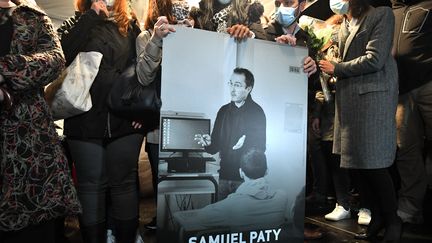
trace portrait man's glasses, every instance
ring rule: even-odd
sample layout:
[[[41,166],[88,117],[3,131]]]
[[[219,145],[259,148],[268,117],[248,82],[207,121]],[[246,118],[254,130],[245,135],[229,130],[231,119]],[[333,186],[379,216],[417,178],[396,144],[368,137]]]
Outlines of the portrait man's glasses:
[[[234,83],[230,82],[226,83],[232,88],[244,88],[245,86],[240,83],[236,82]]]

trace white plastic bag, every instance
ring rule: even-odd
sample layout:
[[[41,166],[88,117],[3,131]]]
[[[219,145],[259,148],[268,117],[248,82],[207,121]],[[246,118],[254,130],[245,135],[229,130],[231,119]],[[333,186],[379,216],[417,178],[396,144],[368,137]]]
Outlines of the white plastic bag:
[[[89,91],[98,73],[100,64],[102,59],[102,54],[98,52],[80,52],[73,61],[56,81],[52,82],[45,90],[45,97],[51,108],[54,120],[65,119],[85,112],[91,109],[92,105],[91,97]]]

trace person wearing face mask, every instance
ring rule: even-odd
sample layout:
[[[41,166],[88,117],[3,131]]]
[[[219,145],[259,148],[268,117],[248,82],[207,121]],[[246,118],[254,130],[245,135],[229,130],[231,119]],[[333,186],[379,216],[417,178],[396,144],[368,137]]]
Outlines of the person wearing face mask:
[[[302,10],[304,10],[306,4],[306,0],[283,0],[280,7],[278,9],[275,14],[275,19],[269,23],[265,30],[267,40],[272,41],[289,44],[293,46],[297,45],[304,46],[309,48],[309,56],[305,58],[303,65],[304,71],[312,80],[318,80],[317,66],[314,60],[317,52],[310,48],[311,39],[307,32],[306,32],[299,27],[297,20]]]
[[[145,132],[140,127],[142,125],[110,113],[106,100],[113,84],[127,65],[135,59],[135,41],[140,31],[134,14],[131,9],[127,0],[76,0],[75,4],[78,10],[73,18],[65,21],[58,31],[65,56],[67,65],[71,63],[79,52],[94,51],[102,53],[103,57],[96,77],[90,90],[93,106],[88,112],[66,119],[64,123],[64,132],[72,159],[75,164],[78,186],[78,195],[84,211],[79,217],[81,233],[84,243],[106,243],[107,231],[107,199],[110,198],[110,216],[113,221],[116,242],[123,243],[131,243],[135,241],[138,224],[138,198],[137,175],[138,159]]]
[[[334,129],[334,139],[333,152],[341,155],[341,167],[351,169],[352,173],[360,179],[358,188],[361,196],[370,204],[372,219],[366,231],[357,235],[356,238],[374,240],[381,229],[385,229],[384,242],[399,242],[402,231],[402,223],[396,212],[397,204],[394,185],[388,169],[394,162],[396,151],[396,123],[395,119],[398,93],[398,76],[396,63],[391,52],[393,41],[395,19],[391,9],[387,7],[372,8],[367,0],[330,0],[330,5],[334,12],[345,16],[339,32],[339,43],[341,62],[337,63],[323,60],[318,63],[322,71],[337,78],[336,87],[336,109]]]
[[[61,47],[48,15],[35,5],[30,5],[24,0],[0,0],[0,242],[5,243],[55,243],[55,221],[63,217],[80,213],[81,209],[76,192],[71,179],[68,163],[55,128],[51,113],[43,95],[43,87],[57,78],[64,66],[65,61],[62,52]]]

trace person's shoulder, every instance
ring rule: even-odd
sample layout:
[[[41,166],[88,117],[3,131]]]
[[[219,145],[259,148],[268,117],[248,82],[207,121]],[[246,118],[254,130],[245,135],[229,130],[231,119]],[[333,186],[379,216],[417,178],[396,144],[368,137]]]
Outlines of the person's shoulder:
[[[16,6],[13,12],[15,14],[22,14],[30,16],[47,16],[47,14],[41,9],[36,5],[25,4],[21,4],[17,6]]]
[[[392,8],[385,6],[381,6],[377,7],[371,7],[370,15],[371,14],[375,16],[375,17],[382,18],[384,16],[393,16],[393,12]]]

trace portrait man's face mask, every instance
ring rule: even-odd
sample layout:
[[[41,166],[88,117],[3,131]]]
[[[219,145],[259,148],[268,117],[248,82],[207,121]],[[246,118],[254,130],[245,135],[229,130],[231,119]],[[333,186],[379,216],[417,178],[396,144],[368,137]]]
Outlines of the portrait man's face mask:
[[[245,76],[242,74],[233,73],[231,77],[230,83],[230,87],[231,101],[234,102],[239,103],[245,101],[252,89],[252,87],[246,87]]]

